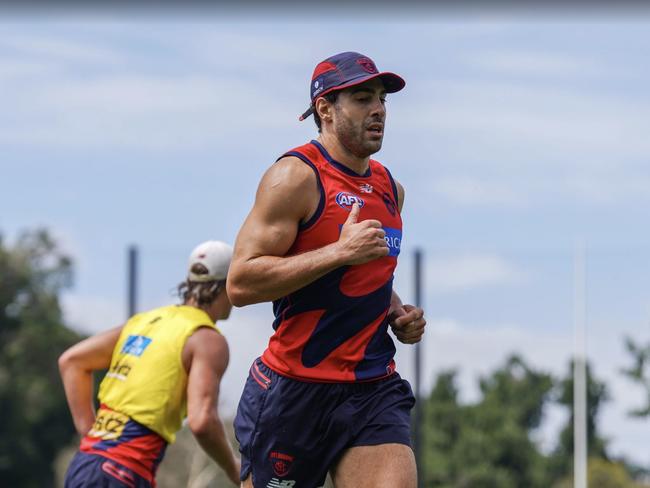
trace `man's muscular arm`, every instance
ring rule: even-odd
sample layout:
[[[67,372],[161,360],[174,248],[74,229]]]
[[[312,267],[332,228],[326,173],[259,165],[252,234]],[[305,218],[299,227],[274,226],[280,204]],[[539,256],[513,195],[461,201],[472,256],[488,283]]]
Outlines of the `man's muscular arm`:
[[[226,370],[229,360],[229,351],[227,343],[223,336],[211,327],[202,327],[189,337],[184,346],[182,356],[183,366],[188,374],[187,391],[187,417],[189,427],[202,448],[225,472],[234,485],[239,485],[240,461],[235,455],[228,440],[224,426],[218,411],[218,398],[221,380]]]
[[[259,185],[254,206],[244,223],[237,238],[227,281],[227,292],[231,302],[236,306],[274,300],[301,288],[342,265],[361,264],[389,254],[380,221],[366,220],[357,223],[360,208],[355,203],[348,219],[344,224],[338,241],[315,250],[291,256],[285,256],[295,240],[300,222],[307,220],[317,206],[319,195],[315,175],[311,168],[295,157],[286,157],[274,164],[263,177]]]
[[[81,435],[85,435],[91,428],[95,420],[95,415],[93,399],[93,371],[105,369],[110,366],[113,350],[119,338],[123,325],[94,335],[68,348],[58,359],[58,364],[66,397],[76,430]]]

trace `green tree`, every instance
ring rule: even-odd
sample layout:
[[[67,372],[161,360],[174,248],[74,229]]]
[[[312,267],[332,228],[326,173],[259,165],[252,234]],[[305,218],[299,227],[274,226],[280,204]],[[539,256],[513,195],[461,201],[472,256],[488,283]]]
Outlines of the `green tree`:
[[[625,341],[626,348],[632,357],[633,363],[631,367],[622,370],[623,374],[643,388],[646,396],[646,400],[644,405],[630,412],[631,416],[644,417],[650,416],[650,342],[644,347],[636,343],[630,338],[626,338]]]
[[[450,450],[460,436],[463,420],[463,412],[458,402],[458,390],[456,384],[456,371],[450,370],[439,374],[430,396],[424,405],[423,446],[424,481],[426,486],[451,486],[454,476],[453,461]]]
[[[641,488],[631,478],[625,466],[621,463],[613,462],[600,458],[590,458],[588,464],[588,471],[587,476],[588,484],[588,488]],[[573,488],[573,480],[572,476],[567,476],[555,485],[554,488]]]
[[[426,486],[455,488],[474,487],[516,488],[521,487],[533,488],[550,486],[546,471],[546,460],[531,439],[531,433],[541,422],[544,406],[547,402],[553,386],[551,375],[533,370],[518,356],[512,356],[498,369],[489,376],[480,380],[481,399],[477,403],[469,405],[459,405],[454,371],[443,372],[438,378],[425,407],[425,456],[424,480]]]
[[[72,261],[61,252],[45,230],[22,233],[13,247],[8,247],[0,237],[0,431],[0,476],[3,486],[27,488],[53,486],[52,463],[60,446],[68,444],[74,436],[74,430],[67,407],[57,368],[57,358],[64,349],[79,339],[78,335],[66,328],[63,324],[59,298],[60,292],[72,283]]]

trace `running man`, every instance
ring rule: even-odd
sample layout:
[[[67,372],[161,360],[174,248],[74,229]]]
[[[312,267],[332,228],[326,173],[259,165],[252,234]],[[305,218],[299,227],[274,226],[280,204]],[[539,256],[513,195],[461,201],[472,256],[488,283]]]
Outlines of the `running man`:
[[[401,212],[405,191],[384,166],[369,158],[381,148],[386,118],[385,95],[403,89],[405,81],[395,73],[379,72],[371,58],[348,51],[328,58],[316,66],[311,81],[311,104],[300,120],[313,114],[319,131],[318,139],[285,153],[266,172],[259,185],[254,205],[238,235],[227,285],[228,296],[235,306],[273,300],[275,331],[264,354],[253,363],[238,408],[235,427],[242,457],[241,478],[245,487],[266,488],[311,488],[323,485],[329,470],[337,488],[415,488],[417,480],[415,461],[410,444],[410,413],[415,401],[409,384],[396,373],[394,359],[395,348],[388,331],[389,325],[400,342],[411,344],[421,340],[425,324],[422,309],[403,304],[391,287],[402,237]]]
[[[217,411],[218,389],[229,360],[228,343],[215,326],[216,321],[228,319],[232,306],[225,291],[225,281],[232,254],[231,246],[218,241],[207,241],[196,247],[190,255],[188,278],[177,287],[184,304],[163,307],[135,315],[121,326],[85,339],[64,352],[58,362],[68,402],[76,429],[82,437],[80,448],[66,472],[65,488],[100,487],[154,488],[156,470],[163,457],[167,444],[173,442],[183,420],[187,416],[189,427],[205,452],[221,466],[234,484],[239,485],[240,463],[232,451]],[[92,398],[94,370],[109,369],[99,388],[100,407],[95,415]]]

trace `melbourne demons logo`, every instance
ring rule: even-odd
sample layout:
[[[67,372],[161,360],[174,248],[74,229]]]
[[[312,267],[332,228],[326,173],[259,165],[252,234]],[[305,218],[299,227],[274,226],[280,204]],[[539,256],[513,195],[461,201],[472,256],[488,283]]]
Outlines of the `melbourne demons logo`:
[[[352,207],[354,203],[358,203],[360,209],[365,205],[364,200],[360,197],[351,193],[347,192],[339,192],[336,197],[336,203],[341,207],[349,211]]]
[[[387,209],[392,216],[395,216],[396,212],[396,207],[392,199],[388,193],[383,193],[382,197],[383,201],[386,206]]]
[[[294,457],[283,453],[277,452],[271,452],[270,457],[273,466],[273,470],[276,475],[280,477],[286,476],[289,472]]]
[[[362,57],[356,60],[356,61],[363,69],[369,73],[373,74],[378,72],[378,71],[373,61],[368,58],[364,57]]]

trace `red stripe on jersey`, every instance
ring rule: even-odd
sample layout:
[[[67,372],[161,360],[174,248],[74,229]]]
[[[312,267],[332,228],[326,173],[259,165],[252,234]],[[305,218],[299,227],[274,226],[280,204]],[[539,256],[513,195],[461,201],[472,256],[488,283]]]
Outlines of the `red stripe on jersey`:
[[[129,420],[119,438],[112,440],[107,440],[95,437],[85,436],[81,439],[80,451],[89,454],[95,454],[114,461],[126,467],[151,483],[155,486],[155,474],[164,454],[167,443],[162,437],[133,420]]]

